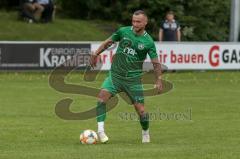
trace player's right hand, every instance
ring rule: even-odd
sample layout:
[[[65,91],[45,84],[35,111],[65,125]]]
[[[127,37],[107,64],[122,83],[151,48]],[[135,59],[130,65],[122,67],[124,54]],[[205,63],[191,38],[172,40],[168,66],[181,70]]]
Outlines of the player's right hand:
[[[154,86],[154,87],[157,91],[158,94],[162,92],[163,90],[163,84],[161,79],[157,79],[159,80],[156,80],[156,82]]]
[[[91,67],[93,68],[96,67],[97,61],[97,59],[98,55],[94,53],[92,53],[90,57],[90,58],[89,62]]]

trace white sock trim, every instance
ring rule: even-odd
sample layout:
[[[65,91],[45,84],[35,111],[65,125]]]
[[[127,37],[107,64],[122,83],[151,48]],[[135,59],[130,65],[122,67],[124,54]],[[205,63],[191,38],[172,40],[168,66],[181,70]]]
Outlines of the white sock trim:
[[[98,132],[104,132],[104,122],[98,122]]]
[[[142,134],[145,135],[145,134],[149,134],[149,129],[145,130],[142,130]]]

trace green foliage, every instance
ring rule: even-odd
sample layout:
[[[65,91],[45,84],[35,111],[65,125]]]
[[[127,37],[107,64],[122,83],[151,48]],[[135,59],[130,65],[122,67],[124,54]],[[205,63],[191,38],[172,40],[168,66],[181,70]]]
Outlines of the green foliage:
[[[58,14],[65,15],[71,18],[79,19],[100,19],[119,22],[125,25],[130,25],[132,13],[136,10],[141,9],[145,10],[149,17],[149,24],[147,29],[153,37],[157,40],[160,23],[164,18],[166,11],[170,10],[174,11],[176,15],[176,19],[180,22],[182,29],[183,36],[183,40],[188,41],[227,41],[228,39],[230,22],[230,6],[231,0],[226,0],[222,1],[216,0],[190,0],[192,1],[184,0],[133,0],[129,1],[125,0],[89,0],[85,1],[81,0],[53,0],[58,5],[58,9],[60,10]],[[0,0],[0,8],[11,9],[19,5],[19,0]]]
[[[228,39],[230,18],[230,0],[218,1],[220,0],[200,0],[202,1],[194,0],[189,1],[185,0],[146,0],[133,0],[129,1],[125,0],[90,0],[86,1],[78,0],[71,1],[61,0],[57,0],[63,10],[65,14],[72,18],[94,19],[98,19],[111,20],[119,22],[125,25],[129,25],[131,22],[131,16],[134,10],[142,9],[146,11],[149,17],[149,24],[147,29],[157,40],[160,22],[164,19],[165,14],[167,10],[172,10],[176,13],[176,18],[180,23],[182,27],[183,40],[192,41],[225,41]]]
[[[19,6],[19,1],[21,0],[0,0],[0,9],[4,8],[7,9],[11,9],[15,7]]]
[[[96,21],[76,20],[61,18],[56,18],[53,23],[45,24],[37,23],[39,24],[29,24],[25,22],[18,20],[17,17],[18,16],[17,12],[8,12],[0,11],[0,40],[27,41],[90,41],[103,40],[110,36],[110,32],[106,31],[107,29],[98,26],[99,23],[103,24],[106,23],[102,21],[100,22]],[[116,27],[109,23],[108,23],[107,27]]]

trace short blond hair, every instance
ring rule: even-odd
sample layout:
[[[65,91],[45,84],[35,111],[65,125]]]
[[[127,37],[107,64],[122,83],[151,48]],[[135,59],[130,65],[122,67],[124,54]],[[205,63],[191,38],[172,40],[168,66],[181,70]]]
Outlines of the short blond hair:
[[[146,13],[144,13],[146,12],[142,10],[138,10],[134,12],[133,15],[140,15],[141,14],[147,17]]]

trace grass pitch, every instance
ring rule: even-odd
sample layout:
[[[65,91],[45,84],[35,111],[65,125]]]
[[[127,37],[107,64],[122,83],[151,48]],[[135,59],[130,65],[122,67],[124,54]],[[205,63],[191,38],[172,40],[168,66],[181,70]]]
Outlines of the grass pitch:
[[[125,158],[138,159],[156,158],[167,159],[229,159],[227,158],[236,159],[240,157],[240,138],[240,112],[240,100],[239,96],[240,92],[240,72],[191,72],[173,73],[165,74],[164,78],[170,81],[174,84],[174,89],[169,93],[159,96],[146,98],[146,107],[149,112],[156,113],[161,112],[167,114],[185,114],[185,118],[178,120],[174,118],[161,117],[150,122],[151,144],[141,144],[141,132],[140,125],[137,120],[133,120],[128,116],[123,116],[123,114],[130,114],[134,112],[133,108],[127,104],[121,99],[117,107],[107,114],[106,127],[106,131],[110,139],[109,144],[85,145],[79,144],[79,135],[82,130],[87,129],[91,129],[96,130],[96,122],[94,118],[86,121],[66,121],[57,117],[54,111],[56,102],[66,97],[70,97],[75,100],[71,108],[75,112],[86,110],[89,106],[94,106],[96,102],[95,98],[85,96],[59,93],[48,86],[48,73],[2,73],[0,75],[0,159],[53,159],[57,158],[62,159],[77,159],[108,158],[121,159]],[[82,84],[94,87],[99,87],[104,79],[105,74],[100,75],[97,81],[91,83],[83,81],[81,73],[74,73],[67,77],[66,81],[76,84]]]

